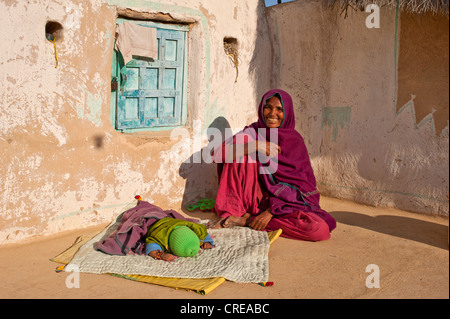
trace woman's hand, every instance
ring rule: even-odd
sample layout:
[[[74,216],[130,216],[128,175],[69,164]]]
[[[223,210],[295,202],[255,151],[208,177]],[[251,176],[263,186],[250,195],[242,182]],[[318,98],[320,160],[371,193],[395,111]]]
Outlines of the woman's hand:
[[[276,144],[272,142],[264,141],[266,142],[260,141],[262,142],[257,141],[257,150],[262,153],[265,154],[270,157],[274,157],[281,153],[281,148]]]
[[[267,226],[268,224],[271,220],[273,216],[268,209],[255,217],[253,219],[249,224],[249,228],[250,227],[256,230],[264,230]]]

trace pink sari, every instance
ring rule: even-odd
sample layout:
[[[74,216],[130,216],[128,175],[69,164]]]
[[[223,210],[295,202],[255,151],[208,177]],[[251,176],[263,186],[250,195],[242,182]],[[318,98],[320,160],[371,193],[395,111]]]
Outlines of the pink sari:
[[[267,206],[268,198],[263,195],[258,180],[256,163],[249,163],[248,159],[245,159],[244,163],[223,163],[222,169],[216,201],[214,209],[218,216],[225,219],[231,215],[241,217],[247,212],[254,216],[258,215]],[[288,214],[274,215],[264,231],[271,231],[282,229],[282,237],[300,240],[311,241],[319,241],[331,238],[329,228],[326,222],[315,213],[297,210]]]

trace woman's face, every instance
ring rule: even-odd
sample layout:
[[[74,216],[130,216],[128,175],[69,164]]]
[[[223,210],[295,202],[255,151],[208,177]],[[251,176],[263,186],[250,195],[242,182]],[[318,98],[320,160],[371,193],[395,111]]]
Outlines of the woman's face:
[[[276,128],[280,127],[284,118],[283,107],[280,100],[276,97],[274,96],[265,101],[267,102],[266,103],[263,108],[263,113],[264,121],[267,127],[270,128]]]

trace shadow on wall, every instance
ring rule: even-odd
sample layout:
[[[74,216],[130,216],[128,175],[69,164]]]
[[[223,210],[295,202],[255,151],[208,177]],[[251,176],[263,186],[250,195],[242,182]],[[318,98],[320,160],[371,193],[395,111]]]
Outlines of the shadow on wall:
[[[355,226],[382,233],[419,242],[439,248],[449,250],[448,239],[448,226],[409,217],[381,215],[373,217],[353,212],[339,211],[331,212],[331,213],[338,223]]]
[[[200,199],[207,198],[215,198],[218,188],[217,167],[215,163],[210,163],[203,160],[208,157],[203,155],[204,152],[211,152],[213,145],[221,145],[225,138],[225,130],[231,128],[228,120],[223,117],[217,117],[210,125],[207,130],[208,145],[193,154],[183,162],[179,169],[179,175],[186,180],[182,203],[182,211],[185,213],[190,213],[186,208],[187,206],[196,204]],[[214,141],[214,138],[221,138],[221,141]],[[220,135],[216,133],[220,130]]]
[[[256,8],[257,12],[257,36],[255,42],[254,51],[248,67],[249,73],[252,77],[255,89],[255,101],[257,101],[254,106],[255,114],[256,115],[258,110],[259,102],[264,93],[271,89],[278,88],[279,82],[278,78],[274,79],[272,74],[273,70],[278,68],[273,66],[273,64],[278,62],[273,61],[273,51],[278,44],[272,45],[270,37],[269,27],[266,16],[266,7],[264,0],[260,0]]]
[[[205,163],[202,156],[203,152],[208,151],[212,141],[209,139],[209,144],[201,150],[194,153],[182,163],[179,169],[179,175],[186,180],[182,203],[182,212],[189,213],[185,206],[196,204],[199,199],[206,198],[215,198],[218,186],[217,169],[216,164],[212,163]],[[259,0],[258,4],[256,8],[257,14],[257,36],[255,42],[255,48],[250,62],[248,66],[248,71],[251,76],[254,84],[256,97],[255,99],[254,112],[256,117],[259,102],[263,94],[277,84],[279,80],[273,80],[271,75],[273,67],[272,63],[273,50],[270,40],[265,12],[266,9],[264,0]],[[225,129],[231,128],[227,119],[223,117],[217,117],[208,128],[209,130],[213,128],[218,129],[222,132],[222,137],[225,137]],[[238,76],[236,85],[238,85],[240,79]],[[208,137],[210,135],[207,130]],[[200,163],[197,159],[201,159]],[[243,67],[243,64],[238,67]]]

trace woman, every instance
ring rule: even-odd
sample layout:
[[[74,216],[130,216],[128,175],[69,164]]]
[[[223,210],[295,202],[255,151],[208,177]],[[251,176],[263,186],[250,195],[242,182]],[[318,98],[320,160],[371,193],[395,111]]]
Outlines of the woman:
[[[320,195],[316,187],[316,182],[307,150],[302,137],[295,129],[295,119],[292,99],[289,94],[282,90],[272,90],[264,94],[258,109],[258,121],[244,128],[244,130],[215,150],[214,159],[218,165],[219,185],[214,210],[220,218],[213,227],[249,226],[254,229],[270,231],[280,229],[284,237],[302,240],[316,241],[330,239],[330,233],[336,226],[336,222],[332,216],[320,208],[319,203]]]

